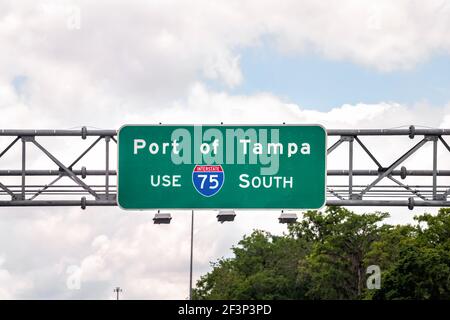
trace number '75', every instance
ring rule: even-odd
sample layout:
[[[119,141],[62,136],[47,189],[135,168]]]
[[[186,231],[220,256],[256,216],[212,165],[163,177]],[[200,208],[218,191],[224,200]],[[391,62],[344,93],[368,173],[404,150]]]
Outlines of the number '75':
[[[211,189],[215,189],[219,186],[218,175],[216,174],[208,175],[204,174],[200,174],[197,176],[201,179],[202,179],[200,187],[202,189],[204,189],[204,186],[207,179],[209,176],[209,181],[210,185],[209,188]]]

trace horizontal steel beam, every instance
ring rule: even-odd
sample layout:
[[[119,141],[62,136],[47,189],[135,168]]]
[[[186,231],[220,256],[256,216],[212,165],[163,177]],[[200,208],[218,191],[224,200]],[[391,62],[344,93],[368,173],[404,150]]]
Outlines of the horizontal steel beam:
[[[415,129],[413,130],[405,128],[403,129],[327,129],[327,134],[330,136],[399,136],[403,135],[408,136],[412,134],[417,135],[450,135],[450,129]],[[0,129],[0,136],[84,136],[117,136],[117,130],[101,129],[60,130],[25,129]]]
[[[25,173],[26,176],[50,176],[65,175],[65,172],[57,170],[26,170]],[[433,170],[405,170],[406,176],[433,176]],[[376,176],[381,173],[377,170],[353,170],[353,176]],[[20,170],[0,170],[0,176],[22,176],[22,171]],[[328,170],[327,173],[328,176],[348,176],[350,170]],[[87,176],[104,176],[107,172],[104,170],[86,170],[84,173]],[[437,170],[437,176],[450,176],[450,170]],[[395,170],[390,174],[396,176],[401,176],[403,173],[399,170]],[[82,176],[84,171],[80,170],[72,170],[74,174]],[[108,170],[109,175],[117,175],[117,170]]]
[[[69,130],[59,130],[25,129],[26,130],[18,129],[0,129],[0,136],[113,136],[117,135],[117,130],[107,130],[91,129]]]
[[[408,176],[433,176],[433,170],[406,170],[404,173]],[[352,173],[355,176],[378,176],[381,172],[377,170],[353,170]],[[350,170],[328,170],[327,173],[328,176],[348,176]],[[450,170],[437,170],[436,172],[438,176],[450,176]],[[396,176],[400,176],[403,174],[401,170],[394,170],[389,174]]]
[[[26,170],[25,173],[26,176],[51,176],[66,175],[65,171],[53,170]],[[104,176],[107,172],[104,170],[87,170],[84,172],[81,170],[71,170],[75,175],[84,176],[82,175],[91,176]],[[22,171],[20,170],[0,170],[0,176],[22,176]],[[117,175],[116,170],[109,170],[109,175]]]
[[[408,207],[411,203],[407,200],[328,200],[325,205],[332,206],[395,206]],[[414,200],[414,206],[421,207],[450,207],[450,201],[432,200],[424,201]]]
[[[117,206],[116,200],[86,200],[84,203],[83,200],[17,200],[15,201],[0,201],[0,207],[4,206],[13,207],[48,206],[82,206],[83,204],[87,206]],[[328,200],[325,205],[332,206],[400,206],[407,207],[411,203],[407,200]],[[431,200],[429,201],[414,201],[414,207],[450,207],[450,201],[443,201]]]
[[[408,136],[413,133],[415,135],[450,135],[450,129],[415,129],[413,130],[404,128],[406,129],[328,129],[326,133],[330,136],[399,136],[403,135]]]
[[[16,207],[49,206],[80,206],[80,207],[84,205],[89,206],[116,206],[117,204],[115,200],[85,200],[87,201],[79,200],[16,200],[14,201],[0,201],[0,207],[4,206],[11,207]]]

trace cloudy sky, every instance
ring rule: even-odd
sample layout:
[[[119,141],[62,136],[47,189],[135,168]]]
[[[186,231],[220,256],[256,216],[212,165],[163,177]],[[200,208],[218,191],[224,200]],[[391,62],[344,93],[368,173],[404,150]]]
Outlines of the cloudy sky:
[[[266,0],[188,1],[169,0],[123,1],[0,1],[0,129],[47,128],[64,129],[84,126],[113,129],[125,123],[321,123],[330,128],[388,128],[414,125],[418,126],[450,128],[450,2],[443,0],[390,0],[370,1],[353,0],[329,1],[298,0],[270,1]],[[0,208],[0,298],[87,299],[108,299],[113,297],[112,289],[118,285],[124,289],[123,297],[149,299],[187,298],[188,292],[189,248],[189,212],[174,212],[172,225],[156,226],[152,224],[152,212],[126,213],[117,208],[89,208],[83,211],[78,208]],[[239,212],[234,223],[218,225],[213,212],[199,212],[196,216],[195,239],[195,279],[209,270],[209,261],[228,255],[230,246],[253,229],[260,227],[280,234],[286,228],[275,222],[279,212]],[[63,158],[76,157],[75,144],[54,141],[53,149]],[[395,209],[392,222],[405,223],[422,210]],[[17,155],[0,159],[0,169],[10,169],[17,165]],[[382,144],[386,151],[380,158],[388,164],[399,147]],[[49,169],[49,164],[37,157],[31,164],[40,169]],[[425,154],[411,160],[411,165],[426,163]],[[336,154],[336,159],[328,162],[339,168],[341,155]],[[70,286],[75,278],[81,279],[79,289]],[[95,167],[95,156],[85,160]],[[9,141],[1,140],[1,148]]]

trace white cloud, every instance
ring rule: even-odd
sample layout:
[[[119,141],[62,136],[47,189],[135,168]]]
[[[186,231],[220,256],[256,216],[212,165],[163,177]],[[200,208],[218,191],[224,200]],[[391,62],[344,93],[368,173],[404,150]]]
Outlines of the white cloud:
[[[408,106],[395,103],[382,102],[377,104],[369,104],[345,105],[334,108],[329,111],[318,111],[303,108],[295,104],[286,102],[271,93],[264,93],[252,95],[230,95],[224,92],[209,91],[201,82],[192,86],[185,103],[175,103],[170,107],[153,112],[155,122],[169,123],[174,121],[188,123],[242,123],[320,123],[329,128],[366,128],[375,127],[390,128],[414,124],[418,126],[440,126],[444,118],[450,111],[450,107],[434,107],[424,104],[419,104],[412,106]],[[138,115],[135,120],[132,115],[129,121],[136,122]]]
[[[239,66],[239,56],[234,56],[228,52],[224,52],[226,53],[219,54],[209,60],[205,65],[204,69],[204,73],[206,77],[214,80],[221,79],[230,87],[233,87],[240,84],[242,80],[242,75]]]
[[[333,59],[349,60],[380,70],[392,70],[409,68],[436,54],[447,54],[450,49],[450,39],[447,35],[450,27],[450,6],[444,0],[420,1],[361,1],[273,1],[263,0],[214,2],[203,0],[188,3],[183,1],[143,1],[137,0],[125,5],[119,1],[24,1],[3,3],[0,12],[0,67],[2,71],[0,78],[0,106],[7,116],[0,120],[2,126],[27,126],[34,122],[46,127],[56,124],[69,127],[80,124],[108,126],[111,113],[120,119],[124,113],[141,114],[147,110],[160,108],[176,100],[184,100],[191,86],[202,76],[223,82],[229,86],[237,86],[243,79],[239,64],[240,48],[262,45],[276,46],[280,51],[290,54],[314,53]],[[11,83],[18,75],[26,78],[25,94],[14,93]],[[69,28],[68,24],[79,11],[80,28]],[[99,117],[93,119],[93,109]]]
[[[24,291],[32,289],[29,282],[24,279],[21,275],[17,275],[12,273],[7,269],[3,266],[6,260],[3,256],[0,255],[0,300],[9,299],[13,299],[19,295]]]

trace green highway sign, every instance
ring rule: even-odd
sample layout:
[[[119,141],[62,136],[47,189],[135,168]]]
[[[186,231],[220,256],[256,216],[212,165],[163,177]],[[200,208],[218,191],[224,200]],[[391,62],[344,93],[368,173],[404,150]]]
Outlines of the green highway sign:
[[[326,171],[326,130],[318,125],[172,125],[125,125],[118,132],[118,205],[124,209],[316,209],[325,205]]]

